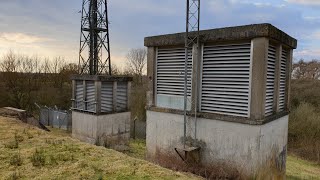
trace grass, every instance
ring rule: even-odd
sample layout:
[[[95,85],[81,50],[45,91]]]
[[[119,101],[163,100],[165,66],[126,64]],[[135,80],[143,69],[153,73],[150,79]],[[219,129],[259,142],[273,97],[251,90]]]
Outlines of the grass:
[[[0,179],[117,179],[121,180],[134,179],[201,179],[191,174],[177,172],[163,168],[138,158],[143,158],[145,150],[142,149],[145,147],[144,142],[135,142],[131,145],[134,150],[127,153],[134,157],[101,147],[97,147],[93,145],[86,144],[72,138],[67,134],[62,131],[55,130],[52,132],[46,132],[32,127],[14,119],[0,117]],[[5,145],[14,142],[18,142],[18,148],[11,148]]]
[[[287,179],[291,180],[306,179],[320,180],[320,165],[315,163],[310,162],[305,160],[303,160],[293,155],[289,155],[287,159]]]
[[[320,180],[320,165],[315,163],[304,160],[294,155],[289,155],[287,159],[287,179],[290,180],[294,180],[307,179]],[[143,159],[145,158],[146,148],[146,144],[145,140],[134,140],[130,142],[130,151],[125,154],[138,158]]]
[[[134,140],[130,142],[130,150],[126,152],[126,155],[115,151],[82,143],[71,138],[69,134],[64,131],[53,129],[51,133],[45,132],[29,126],[13,119],[0,117],[0,178],[7,179],[121,179],[201,179],[190,174],[177,172],[166,169],[144,161],[146,149],[146,145],[144,140]],[[289,155],[287,161],[287,179],[291,180],[304,179],[320,179],[320,165],[307,161],[301,159],[293,155]],[[20,143],[18,148],[11,148],[4,146],[16,141]]]

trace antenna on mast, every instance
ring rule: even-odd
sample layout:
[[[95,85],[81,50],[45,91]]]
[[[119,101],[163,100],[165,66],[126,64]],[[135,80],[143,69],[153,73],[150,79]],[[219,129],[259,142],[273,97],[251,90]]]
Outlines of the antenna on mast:
[[[83,0],[82,8],[81,29],[80,45],[79,58],[79,64],[80,74],[88,74],[93,75],[106,74],[111,75],[111,64],[110,49],[109,28],[108,13],[107,0]]]

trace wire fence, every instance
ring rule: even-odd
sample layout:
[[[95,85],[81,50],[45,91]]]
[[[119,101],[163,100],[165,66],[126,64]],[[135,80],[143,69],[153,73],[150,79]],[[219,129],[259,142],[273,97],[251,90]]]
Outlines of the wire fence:
[[[40,121],[43,125],[48,126],[54,128],[70,131],[72,130],[72,119],[71,112],[69,111],[60,110],[52,108],[44,107],[40,107],[40,111],[39,118]]]

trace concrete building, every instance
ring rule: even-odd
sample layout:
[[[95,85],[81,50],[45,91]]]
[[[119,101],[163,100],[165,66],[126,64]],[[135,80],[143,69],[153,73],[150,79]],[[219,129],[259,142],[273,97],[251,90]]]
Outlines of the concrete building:
[[[88,143],[110,147],[128,141],[130,137],[130,118],[131,114],[129,111],[131,88],[131,84],[132,78],[128,77],[119,77],[83,75],[77,75],[72,77],[73,87],[73,91],[72,127],[72,136],[80,140]]]
[[[184,137],[183,103],[184,99],[184,63],[185,59],[184,40],[185,34],[181,33],[149,37],[145,37],[145,45],[148,49],[148,71],[149,85],[147,113],[147,156],[149,160],[160,163],[162,158],[169,158],[179,162],[184,157],[180,155],[194,151],[197,155],[199,164],[209,167],[222,164],[226,167],[235,167],[242,173],[253,177],[265,170],[275,176],[285,177],[288,125],[290,80],[293,49],[297,48],[297,41],[285,33],[270,24],[257,24],[200,31],[201,47],[194,46],[190,51],[189,60],[188,83],[188,109],[193,111],[188,111],[187,136],[189,148],[182,148]]]

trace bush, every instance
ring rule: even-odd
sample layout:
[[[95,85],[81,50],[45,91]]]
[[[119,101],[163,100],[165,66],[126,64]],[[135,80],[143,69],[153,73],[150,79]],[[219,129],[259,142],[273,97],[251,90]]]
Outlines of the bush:
[[[22,164],[22,159],[20,153],[16,153],[18,154],[14,154],[10,159],[10,165],[17,166],[21,166]]]
[[[19,141],[15,140],[10,142],[6,144],[5,143],[5,148],[12,149],[18,149],[19,147]]]
[[[307,103],[317,108],[319,107],[320,109],[320,81],[318,80],[293,80],[291,84],[291,104],[293,109],[297,108],[301,103]]]
[[[14,172],[10,175],[9,180],[18,180],[20,177],[20,173],[15,171],[16,172]]]
[[[36,149],[36,150],[33,154],[31,158],[31,163],[32,161],[33,166],[38,167],[44,166],[45,164],[45,157],[44,152],[45,151],[41,150]]]
[[[295,153],[300,156],[310,160],[316,161],[320,164],[320,113],[316,111],[316,108],[312,105],[308,103],[301,103],[298,107],[292,111],[290,118],[289,127],[289,150]]]

